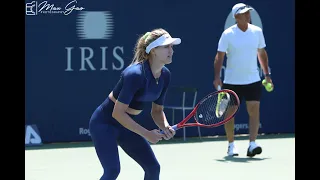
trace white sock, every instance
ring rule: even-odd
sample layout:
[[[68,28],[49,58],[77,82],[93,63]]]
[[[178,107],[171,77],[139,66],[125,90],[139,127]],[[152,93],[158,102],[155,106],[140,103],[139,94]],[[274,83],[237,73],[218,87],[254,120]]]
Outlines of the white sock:
[[[234,142],[229,142],[229,146],[234,146]]]
[[[256,145],[255,141],[251,141],[249,144],[249,146],[256,146]]]

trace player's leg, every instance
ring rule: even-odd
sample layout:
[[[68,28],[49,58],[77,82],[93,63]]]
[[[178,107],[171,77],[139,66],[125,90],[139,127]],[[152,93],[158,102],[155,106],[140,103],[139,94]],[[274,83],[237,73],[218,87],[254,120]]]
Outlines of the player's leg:
[[[232,118],[231,120],[224,124],[224,127],[228,142],[228,150],[227,152],[228,156],[237,156],[239,155],[238,150],[235,145],[234,140],[234,124],[235,118]],[[241,93],[240,89],[238,85],[224,84],[223,85],[222,89],[229,89],[234,91],[238,96],[241,102]]]
[[[233,117],[230,121],[224,124],[224,127],[226,134],[228,142],[230,143],[234,142],[234,119]],[[223,89],[229,89],[235,91],[235,86],[233,85],[227,84],[223,84],[222,90]]]
[[[258,145],[255,142],[258,135],[258,133],[260,125],[260,101],[262,90],[261,80],[257,82],[253,83],[245,86],[246,90],[244,96],[244,97],[246,101],[246,106],[249,117],[249,147],[247,152],[247,156],[253,157],[254,156],[261,153],[262,152],[262,148]]]
[[[109,124],[103,123],[103,121],[105,121],[103,112],[98,108],[93,114],[90,120],[89,127],[90,132],[92,140],[94,144],[95,149],[100,162],[103,167],[104,172],[100,180],[115,180],[118,176],[120,172],[120,164],[119,159],[118,148],[116,140],[117,136],[117,129],[111,125]]]
[[[121,129],[119,134],[118,141],[119,146],[132,158],[142,167],[145,173],[144,180],[159,180],[160,170],[160,166],[149,143],[146,139],[135,133],[125,128]]]

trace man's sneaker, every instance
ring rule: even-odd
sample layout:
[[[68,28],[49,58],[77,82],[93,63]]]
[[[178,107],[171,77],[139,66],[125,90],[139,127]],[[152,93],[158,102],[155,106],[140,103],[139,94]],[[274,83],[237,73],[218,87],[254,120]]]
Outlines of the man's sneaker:
[[[229,145],[228,148],[228,153],[227,151],[228,156],[238,156],[239,155],[238,150],[234,145]]]
[[[262,152],[262,148],[256,144],[251,144],[253,145],[250,145],[247,151],[247,156],[252,157],[258,154],[261,154]]]

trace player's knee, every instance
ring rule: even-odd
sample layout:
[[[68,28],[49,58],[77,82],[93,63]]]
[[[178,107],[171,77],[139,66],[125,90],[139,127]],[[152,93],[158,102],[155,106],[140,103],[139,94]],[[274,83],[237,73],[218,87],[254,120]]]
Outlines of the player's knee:
[[[146,179],[151,180],[159,178],[160,170],[160,165],[159,163],[155,163],[155,164],[147,166],[144,170],[146,175]]]
[[[255,116],[259,115],[260,103],[259,101],[249,101],[251,102],[247,102],[247,111],[250,117],[251,116]]]
[[[102,177],[101,176],[100,180],[115,180],[118,176],[120,172],[120,167],[107,167],[109,168],[104,168],[104,173]]]

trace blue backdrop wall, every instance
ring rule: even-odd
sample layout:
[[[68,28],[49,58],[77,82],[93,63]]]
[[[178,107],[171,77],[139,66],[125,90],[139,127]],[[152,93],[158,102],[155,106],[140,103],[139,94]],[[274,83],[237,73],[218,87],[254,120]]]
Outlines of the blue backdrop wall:
[[[188,86],[198,88],[198,100],[203,96],[214,90],[212,83],[213,79],[213,62],[220,36],[224,29],[235,23],[230,13],[232,6],[240,1],[232,0],[224,1],[213,0],[209,1],[205,0],[192,1],[186,0],[161,0],[157,1],[141,0],[136,1],[124,0],[93,0],[87,1],[53,0],[48,2],[42,1],[28,1],[26,5],[25,30],[25,125],[33,124],[37,126],[43,142],[54,142],[85,141],[90,140],[90,133],[88,129],[88,122],[93,111],[107,96],[117,81],[122,70],[131,62],[133,55],[133,48],[139,35],[158,27],[166,29],[171,35],[182,39],[182,44],[174,47],[173,63],[167,66],[172,71],[172,81],[171,86]],[[275,87],[274,91],[270,93],[263,91],[261,106],[261,124],[260,133],[294,133],[295,125],[294,107],[295,101],[294,67],[295,63],[294,50],[295,36],[294,26],[295,22],[294,1],[288,0],[277,1],[273,0],[248,0],[243,2],[248,4],[257,10],[252,12],[252,23],[263,28],[266,40],[270,66]],[[235,133],[248,133],[248,117],[243,104],[236,118]],[[149,129],[156,128],[150,116],[150,106],[135,120]],[[224,135],[223,126],[212,129],[202,129],[202,135]],[[187,131],[187,136],[197,136],[197,130],[190,127]],[[182,117],[181,112],[176,111],[175,120],[179,121]],[[169,98],[174,103],[180,103],[180,98]],[[167,118],[171,121],[171,111],[167,111]],[[183,135],[181,130],[176,136]]]

